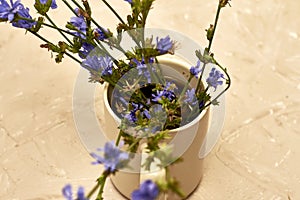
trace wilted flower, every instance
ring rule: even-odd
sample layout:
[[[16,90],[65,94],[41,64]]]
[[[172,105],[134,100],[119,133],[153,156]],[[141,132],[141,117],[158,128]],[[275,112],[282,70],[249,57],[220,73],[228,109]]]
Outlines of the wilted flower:
[[[132,192],[131,196],[132,200],[155,200],[159,194],[159,189],[157,185],[151,180],[145,180],[140,186],[140,188]]]
[[[223,7],[225,7],[228,3],[230,6],[229,1],[231,0],[219,0],[220,6]]]
[[[113,173],[117,170],[121,168],[125,167],[125,163],[128,161],[129,157],[128,153],[121,151],[119,148],[121,145],[118,147],[117,147],[113,141],[109,142],[107,142],[104,147],[104,150],[103,148],[99,148],[98,151],[102,151],[104,152],[104,156],[103,157],[98,155],[94,153],[91,153],[91,156],[97,160],[92,164],[103,164],[105,168],[105,170],[110,171],[108,172]]]

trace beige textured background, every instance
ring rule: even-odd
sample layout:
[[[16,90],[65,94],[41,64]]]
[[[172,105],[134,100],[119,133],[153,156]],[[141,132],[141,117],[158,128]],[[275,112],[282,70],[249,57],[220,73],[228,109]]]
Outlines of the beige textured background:
[[[277,200],[300,199],[300,44],[300,24],[299,15],[300,1],[259,0],[243,1],[232,0],[232,7],[223,10],[213,47],[217,59],[228,68],[233,80],[233,86],[227,94],[227,112],[222,137],[213,151],[205,160],[205,173],[201,185],[190,200]],[[91,188],[100,172],[99,167],[90,165],[91,159],[81,143],[76,131],[72,114],[72,92],[79,66],[68,59],[58,66],[50,57],[50,53],[39,48],[40,41],[28,34],[24,35],[24,31],[11,28],[9,24],[0,24],[0,188],[0,199],[61,199],[61,188],[67,183],[72,183],[75,188],[79,185]],[[206,43],[204,30],[213,22],[217,1],[207,0],[157,0],[149,18],[149,26],[175,30],[187,35],[204,46]],[[107,10],[100,1],[92,0],[99,23],[112,29],[117,21]],[[109,181],[105,189],[105,196],[108,200],[122,199]],[[52,16],[62,25],[72,14],[60,10],[52,11]],[[110,0],[124,17],[129,8],[122,0]],[[45,32],[51,39],[57,36]],[[22,1],[28,5],[31,1]],[[59,6],[63,5],[57,0]]]

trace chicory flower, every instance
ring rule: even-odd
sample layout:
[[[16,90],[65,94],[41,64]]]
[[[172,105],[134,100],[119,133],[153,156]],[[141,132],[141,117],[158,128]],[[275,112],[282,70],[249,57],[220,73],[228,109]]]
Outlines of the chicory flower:
[[[99,148],[98,151],[102,151],[104,152],[104,156],[103,157],[98,155],[94,153],[91,153],[91,156],[97,160],[92,164],[103,164],[105,169],[111,173],[113,173],[117,170],[121,168],[125,167],[125,163],[128,161],[129,157],[128,153],[124,152],[120,150],[121,144],[119,147],[115,145],[115,144],[112,140],[111,142],[107,142],[104,147],[105,148]]]
[[[159,194],[159,189],[157,185],[151,180],[145,180],[140,186],[140,188],[132,192],[131,196],[132,200],[155,200]]]

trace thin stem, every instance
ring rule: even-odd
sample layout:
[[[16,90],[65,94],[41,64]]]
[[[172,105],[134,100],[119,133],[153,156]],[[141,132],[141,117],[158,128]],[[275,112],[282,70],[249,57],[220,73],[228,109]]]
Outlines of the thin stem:
[[[106,0],[102,0],[105,4],[114,14],[120,21],[122,24],[126,24],[125,23],[121,17],[120,16],[115,10]]]
[[[220,0],[218,6],[218,8],[216,14],[215,20],[214,22],[212,36],[210,40],[209,39],[209,43],[206,51],[207,51],[207,54],[209,54],[212,44],[215,33],[217,26],[218,22],[221,9],[222,8],[220,4]],[[198,92],[200,88],[203,74],[205,69],[206,63],[204,63],[203,69],[202,69],[200,77],[198,81],[197,88],[196,87],[196,92]],[[205,55],[205,52],[204,53]]]
[[[181,93],[178,101],[180,102],[181,99],[187,90],[188,88],[189,83],[190,83],[193,78],[193,77],[191,74],[190,76],[182,91]]]
[[[119,142],[120,144],[122,130],[120,130],[117,138],[115,144],[117,146],[119,146]]]
[[[40,23],[43,25],[57,30],[68,34],[73,36],[77,36],[76,35],[70,32],[55,26],[42,22]],[[31,22],[37,22],[36,20],[28,18],[26,18],[18,16],[18,20],[25,20]]]
[[[48,44],[50,44],[55,45],[49,41],[37,33],[30,30],[28,30],[28,31],[40,39]],[[65,54],[80,64],[81,64],[81,61],[80,61],[76,58],[70,54],[66,52],[64,52]]]
[[[218,22],[220,12],[222,7],[221,6],[219,2],[217,11],[214,24],[213,28],[212,37],[210,41],[209,39],[208,52],[209,53],[211,48],[213,39],[214,37],[215,32]]]
[[[46,12],[45,16],[47,19],[59,32],[69,43],[70,45],[74,45],[73,44],[70,40],[57,26],[47,14]]]
[[[69,9],[77,16],[77,14],[70,4],[65,0],[62,0]]]
[[[218,62],[214,60],[214,63],[220,67],[226,75],[228,79],[226,79],[227,87],[209,103],[206,105],[205,105],[203,109],[211,105],[213,101],[214,102],[215,101],[229,89],[231,85],[231,79],[226,69],[221,66]]]
[[[96,200],[103,200],[103,196],[102,198],[103,193],[106,180],[110,173],[110,172],[106,170],[107,171],[104,171],[102,175],[98,180],[99,185],[100,183],[100,187]]]
[[[88,198],[86,199],[90,199],[91,197],[96,191],[100,186],[100,184],[97,180],[97,183],[90,191],[86,197]]]
[[[195,93],[197,93],[199,91],[201,84],[202,79],[206,65],[208,63],[204,63],[200,76],[198,81]]]

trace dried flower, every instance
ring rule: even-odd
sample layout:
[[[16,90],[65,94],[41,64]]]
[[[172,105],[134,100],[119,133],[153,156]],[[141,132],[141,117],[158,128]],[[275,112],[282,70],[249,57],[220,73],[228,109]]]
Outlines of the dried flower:
[[[230,6],[229,1],[231,0],[221,0],[219,1],[220,7],[225,7],[228,3]]]

